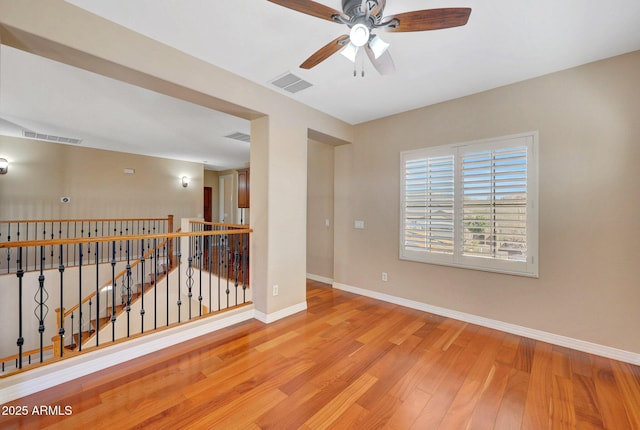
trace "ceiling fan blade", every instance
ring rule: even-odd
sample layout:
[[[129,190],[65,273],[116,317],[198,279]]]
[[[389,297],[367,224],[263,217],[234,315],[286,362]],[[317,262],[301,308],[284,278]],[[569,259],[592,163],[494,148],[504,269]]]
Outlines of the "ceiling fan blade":
[[[398,32],[408,32],[434,30],[462,26],[466,24],[469,18],[471,12],[471,8],[442,8],[438,9],[421,10],[403,13],[383,18],[383,22],[388,24],[386,27],[383,23],[380,27],[384,27],[385,31]]]
[[[375,69],[382,75],[389,75],[395,73],[395,65],[391,56],[388,50],[384,51],[376,60],[373,50],[366,44],[365,49],[366,53]]]
[[[349,35],[341,35],[317,51],[301,64],[300,68],[306,69],[310,69],[314,67],[344,47],[346,42],[349,40]]]
[[[334,16],[345,16],[341,12],[316,2],[309,0],[268,0],[268,1],[293,10],[309,15],[334,22],[340,22],[333,19]],[[344,18],[348,20],[348,16]]]

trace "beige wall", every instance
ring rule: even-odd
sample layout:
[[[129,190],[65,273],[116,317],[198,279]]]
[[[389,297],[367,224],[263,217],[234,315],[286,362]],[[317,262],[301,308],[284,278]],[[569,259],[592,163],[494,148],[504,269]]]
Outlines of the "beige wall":
[[[483,317],[640,353],[640,311],[640,269],[640,200],[637,195],[640,184],[640,51],[630,54],[448,102],[359,125],[354,144],[336,148],[336,205],[335,282],[373,290]],[[539,130],[540,154],[539,212],[540,277],[535,279],[403,261],[398,259],[399,225],[399,152],[405,150],[533,131]],[[353,230],[353,219],[364,219],[366,229]],[[389,282],[381,282],[381,270],[389,273]]]
[[[334,146],[309,139],[308,146],[307,161],[307,257],[306,270],[308,274],[333,280],[333,265],[334,227],[333,205],[334,199]],[[329,226],[325,225],[328,219]]]
[[[196,217],[202,214],[203,200],[202,192],[203,180],[203,168],[201,164],[51,143],[33,140],[0,136],[0,156],[10,160],[10,171],[0,178],[0,220],[19,219],[120,218],[163,217],[173,214],[178,220],[182,217]],[[182,187],[180,179],[184,175],[193,179],[187,188]],[[60,203],[60,197],[70,197],[70,203]],[[123,172],[125,168],[134,169],[135,173],[131,175]]]

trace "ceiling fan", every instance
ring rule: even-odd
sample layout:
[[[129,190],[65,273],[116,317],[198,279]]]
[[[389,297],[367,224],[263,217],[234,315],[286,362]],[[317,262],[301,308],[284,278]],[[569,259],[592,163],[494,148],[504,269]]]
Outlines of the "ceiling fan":
[[[433,30],[462,26],[466,24],[471,12],[471,8],[443,8],[412,11],[384,17],[384,8],[387,0],[342,0],[342,12],[311,0],[267,0],[273,3],[316,17],[348,26],[350,30],[349,34],[342,35],[333,40],[313,54],[299,66],[304,69],[311,69],[334,54],[342,49],[342,54],[355,63],[358,52],[362,48],[377,71],[384,76],[395,71],[395,66],[388,50],[389,45],[378,36],[373,34],[373,30],[380,29],[391,32],[409,32]]]

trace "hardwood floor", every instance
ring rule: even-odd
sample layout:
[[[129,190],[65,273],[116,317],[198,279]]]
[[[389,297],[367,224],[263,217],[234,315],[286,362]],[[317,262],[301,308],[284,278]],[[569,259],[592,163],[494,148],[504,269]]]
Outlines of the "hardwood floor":
[[[28,417],[0,415],[0,428],[129,429],[299,429],[544,429],[567,428],[590,429],[640,429],[640,367],[634,366],[343,292],[316,282],[308,281],[308,310],[269,325],[252,321],[175,346],[171,351],[153,354],[4,405],[2,412],[9,412],[9,405],[27,407]],[[55,416],[34,416],[33,407],[50,406]]]

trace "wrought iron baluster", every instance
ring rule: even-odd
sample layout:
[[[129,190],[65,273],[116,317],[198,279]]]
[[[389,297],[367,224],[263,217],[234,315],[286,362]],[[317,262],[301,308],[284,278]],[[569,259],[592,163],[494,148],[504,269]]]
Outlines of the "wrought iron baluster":
[[[100,293],[99,270],[100,265],[99,250],[99,243],[101,242],[96,242],[94,250],[95,250],[96,277],[96,324],[95,331],[96,337],[95,335],[96,341],[96,346],[99,346],[99,341],[100,319]]]
[[[104,236],[105,234],[105,222],[103,221],[101,221],[101,236]],[[101,252],[103,256],[104,254],[104,250],[105,244],[108,242],[101,242],[100,248],[101,246]],[[107,231],[109,231],[109,227],[107,225]]]
[[[55,245],[50,245],[50,267],[53,268],[54,262],[54,253]],[[51,226],[50,224],[51,229],[50,238],[51,240],[55,239],[54,226],[54,221],[51,221]]]
[[[212,257],[213,249],[213,242],[214,236],[207,236],[207,259],[208,277],[209,283],[208,287],[209,295],[209,305],[208,309],[210,314],[212,311],[212,272],[213,266],[212,268],[213,255]]]
[[[239,278],[240,256],[239,248],[240,246],[239,239],[239,235],[236,234],[234,238],[235,245],[233,250],[234,260],[234,269],[233,267],[234,274],[234,278],[235,300],[235,305],[239,304],[238,303],[238,294]]]
[[[90,263],[91,249],[91,242],[88,242],[87,245],[87,263]],[[91,221],[88,221],[87,233],[87,237],[90,238],[91,238]]]
[[[122,240],[120,240],[119,243],[119,260],[122,260]],[[123,231],[122,220],[120,222],[120,236],[124,235],[123,234]]]
[[[246,303],[246,292],[248,285],[248,272],[249,244],[249,236],[247,232],[242,235],[243,245],[242,271],[243,287],[243,303]]]
[[[193,259],[192,248],[193,238],[189,237],[189,255],[187,269],[187,298],[189,306],[189,320],[191,320],[191,297],[194,295],[190,292],[193,287]]]
[[[177,256],[177,270],[178,274],[177,291],[178,295],[177,300],[178,312],[178,323],[181,322],[181,305],[182,305],[180,288],[181,284],[181,256],[182,258],[181,249],[181,240],[177,240],[178,251]]]
[[[60,319],[58,332],[59,338],[60,351],[59,356],[62,357],[64,349],[64,337],[65,333],[64,322],[64,310],[65,312],[64,303],[64,272],[65,268],[63,259],[62,254],[63,245],[60,243],[59,248],[60,255],[59,256],[59,264],[58,269],[60,276]]]
[[[98,232],[98,221],[95,222],[94,237],[99,237]],[[99,254],[96,248],[95,253],[95,258],[97,259]],[[97,249],[100,245],[100,243],[96,241],[95,246]]]
[[[76,251],[76,247],[73,247],[73,259],[74,265],[77,260]],[[74,231],[73,236],[74,238],[77,237],[77,222],[75,222],[73,223],[74,227]]]
[[[154,274],[153,277],[153,282],[154,304],[154,330],[157,329],[157,291],[158,287],[157,282],[158,257],[157,238],[153,238],[153,249],[152,258]]]
[[[67,243],[66,248],[66,259],[67,267],[69,264],[69,243]],[[70,224],[68,223],[66,224],[67,230],[66,235],[67,239],[69,238],[70,226]]]
[[[141,297],[140,296],[141,302],[141,307],[140,311],[141,321],[141,333],[144,333],[144,321],[145,309],[144,305],[145,285],[145,260],[144,253],[145,255],[144,246],[145,240],[142,238],[140,242],[141,246],[141,256],[140,260],[142,269],[142,283],[141,281],[142,286]]]
[[[224,245],[224,239],[221,235],[217,235],[217,276],[218,280],[217,284],[218,290],[218,311],[222,310],[221,309],[221,290],[222,258],[222,249]]]
[[[38,327],[40,347],[39,349],[40,355],[40,362],[44,362],[44,336],[45,326],[44,322],[48,312],[48,306],[45,304],[49,297],[48,293],[44,287],[45,275],[44,277],[45,252],[45,248],[42,244],[40,247],[40,273],[38,279],[39,286],[34,299],[36,302],[36,307],[34,310],[34,314],[39,323]]]
[[[165,270],[166,288],[166,326],[169,326],[169,299],[170,295],[169,276],[169,268],[170,270],[169,262],[171,257],[169,254],[169,244],[170,238],[167,238],[165,244],[165,251],[164,249],[165,257],[165,265],[164,272]]]
[[[29,268],[29,247],[26,247],[24,258],[25,258],[25,267],[28,272]],[[20,223],[17,223],[17,241],[20,241]],[[29,223],[26,224],[27,234],[27,239],[28,237],[28,231]]]
[[[225,240],[226,246],[224,256],[224,263],[226,283],[226,288],[225,292],[226,296],[226,308],[229,308],[230,304],[230,281],[229,270],[230,264],[229,264],[231,256],[230,237],[227,233],[226,238],[226,242]]]
[[[84,253],[83,248],[83,244],[79,242],[78,247],[79,262],[78,273],[79,278],[78,295],[78,322],[79,326],[78,333],[78,350],[81,351],[82,349],[82,324],[83,320],[82,303],[82,279],[83,257]]]
[[[199,236],[197,239],[198,248],[197,253],[198,251],[199,271],[199,294],[198,298],[199,306],[199,316],[202,316],[202,302],[203,298],[202,293],[202,273],[203,269],[202,258],[202,241],[203,237]]]
[[[126,305],[125,310],[127,314],[127,338],[130,337],[130,314],[131,308],[132,288],[131,264],[130,263],[130,240],[126,240],[126,254],[127,260],[126,269],[125,284],[122,286],[126,288]]]
[[[17,265],[18,269],[16,274],[18,278],[18,337],[17,341],[18,351],[18,356],[16,364],[16,368],[21,369],[22,367],[22,351],[24,343],[23,332],[23,305],[22,301],[23,295],[23,281],[24,271],[22,267],[22,260],[23,250],[21,246],[18,250]]]
[[[58,249],[59,255],[59,266],[60,264],[64,265],[63,254],[63,249],[64,249],[62,245],[60,245]],[[62,238],[62,223],[60,220],[58,223],[58,240],[61,240]]]
[[[115,342],[115,334],[116,312],[116,283],[115,276],[116,254],[116,245],[115,241],[112,241],[112,260],[111,258],[112,276],[111,290],[112,298],[111,320],[112,330],[112,342]]]

